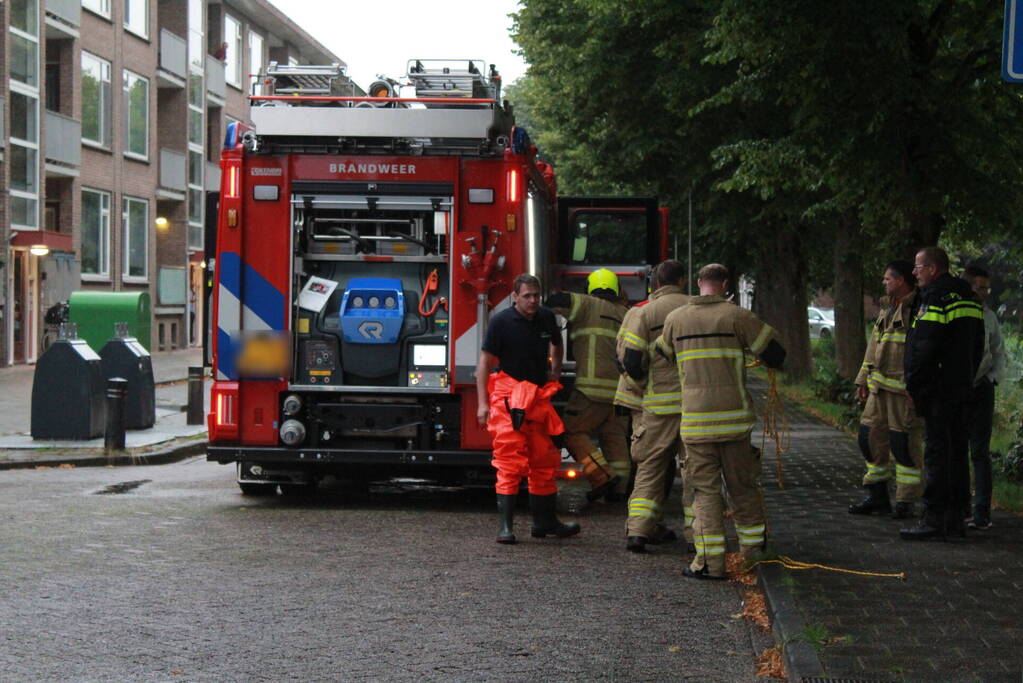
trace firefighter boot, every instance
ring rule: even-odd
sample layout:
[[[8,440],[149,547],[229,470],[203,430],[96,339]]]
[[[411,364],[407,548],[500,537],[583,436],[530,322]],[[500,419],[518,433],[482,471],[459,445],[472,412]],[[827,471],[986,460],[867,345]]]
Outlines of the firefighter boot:
[[[892,513],[893,519],[906,519],[914,517],[914,506],[912,502],[897,502]]]
[[[850,514],[863,515],[868,515],[876,512],[883,513],[891,513],[891,506],[888,493],[887,482],[878,482],[864,486],[868,494],[861,502],[850,505],[848,510]]]
[[[578,459],[583,467],[583,471],[591,486],[591,490],[586,495],[588,501],[593,502],[610,491],[620,482],[621,478],[611,467],[599,449]]]
[[[542,538],[551,535],[561,538],[575,535],[580,532],[580,526],[576,523],[561,523],[556,516],[556,504],[557,494],[539,495],[530,493],[530,506],[533,520],[531,532],[532,537]]]
[[[500,530],[496,540],[498,543],[507,544],[516,544],[516,538],[513,532],[513,523],[514,511],[517,495],[497,494],[497,506],[499,514],[500,524]]]

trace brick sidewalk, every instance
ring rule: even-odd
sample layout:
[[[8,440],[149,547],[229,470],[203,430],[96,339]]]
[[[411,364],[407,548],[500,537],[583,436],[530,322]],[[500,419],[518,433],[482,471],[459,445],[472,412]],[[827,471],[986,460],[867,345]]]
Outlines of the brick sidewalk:
[[[769,445],[764,455],[764,484],[771,525],[772,551],[801,561],[857,570],[889,573],[906,572],[907,580],[858,576],[819,570],[769,572],[777,579],[772,587],[785,593],[805,626],[826,628],[835,641],[817,649],[826,679],[904,681],[1023,681],[1023,616],[1019,615],[1023,598],[1023,519],[1004,512],[994,512],[992,529],[945,542],[908,542],[898,539],[898,528],[915,525],[885,517],[849,515],[848,504],[862,497],[863,460],[853,438],[789,406],[788,413],[792,431],[791,448],[783,457],[785,489],[778,490],[773,446]],[[822,680],[820,672],[789,672],[795,682],[802,676]],[[753,391],[762,404],[763,384]]]

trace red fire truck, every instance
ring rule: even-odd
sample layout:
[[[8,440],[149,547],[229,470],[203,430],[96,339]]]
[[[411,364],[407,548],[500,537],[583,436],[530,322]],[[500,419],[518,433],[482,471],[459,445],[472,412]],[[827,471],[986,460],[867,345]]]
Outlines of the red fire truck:
[[[252,96],[252,127],[232,122],[225,141],[213,263],[211,358],[213,370],[208,460],[236,464],[239,484],[245,494],[308,491],[326,474],[349,478],[418,477],[441,481],[482,482],[491,479],[489,436],[476,422],[475,363],[489,316],[510,304],[511,282],[521,272],[534,273],[547,288],[581,291],[590,271],[605,266],[617,273],[630,300],[643,299],[649,267],[667,254],[667,215],[653,198],[557,198],[553,168],[538,160],[525,129],[515,126],[511,107],[500,99],[500,75],[479,61],[410,60],[406,86],[415,96],[398,96],[393,82],[375,82],[368,97],[358,97],[340,67],[270,66],[262,81],[265,94]]]

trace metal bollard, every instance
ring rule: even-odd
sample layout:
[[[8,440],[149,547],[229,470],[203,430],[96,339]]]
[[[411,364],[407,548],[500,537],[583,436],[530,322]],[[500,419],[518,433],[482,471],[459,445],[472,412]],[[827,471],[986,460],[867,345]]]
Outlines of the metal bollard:
[[[126,419],[125,404],[127,393],[127,379],[118,377],[108,379],[106,394],[106,419],[104,439],[104,452],[109,455],[116,451],[125,451],[126,427]]]
[[[189,367],[188,374],[188,388],[187,425],[203,425],[205,417],[203,390],[204,367]]]

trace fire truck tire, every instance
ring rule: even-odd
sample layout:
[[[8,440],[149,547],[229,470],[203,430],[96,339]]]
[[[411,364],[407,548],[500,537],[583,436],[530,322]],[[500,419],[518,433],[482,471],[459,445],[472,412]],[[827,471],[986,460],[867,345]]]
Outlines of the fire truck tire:
[[[276,494],[277,484],[263,484],[247,482],[239,482],[239,487],[243,496],[271,496]]]
[[[301,499],[310,497],[315,494],[317,487],[315,482],[310,483],[292,484],[280,484],[281,493],[283,497],[294,499]]]

